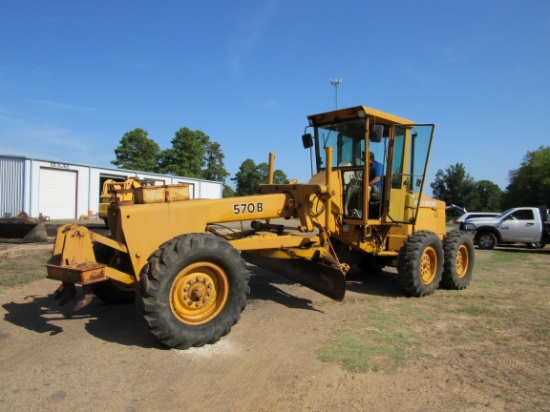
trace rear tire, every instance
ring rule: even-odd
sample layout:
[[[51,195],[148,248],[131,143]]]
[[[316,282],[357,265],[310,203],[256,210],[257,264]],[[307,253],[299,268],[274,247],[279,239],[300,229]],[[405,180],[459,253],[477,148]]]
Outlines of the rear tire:
[[[400,251],[398,257],[398,274],[399,280],[406,293],[412,296],[420,297],[432,294],[438,287],[441,281],[443,268],[443,251],[441,242],[439,238],[435,233],[428,231],[419,231],[408,237]]]
[[[229,332],[233,324],[237,322],[244,307],[250,290],[248,284],[250,275],[238,251],[226,241],[213,235],[200,233],[180,236],[165,243],[151,256],[141,275],[141,284],[137,289],[136,306],[144,322],[152,334],[167,346],[181,349],[213,343]]]
[[[471,281],[474,264],[474,257],[475,255],[473,243],[470,237],[467,233],[458,231],[450,231],[444,238],[443,242],[444,260],[441,286],[447,289],[452,289],[461,290],[466,288]]]
[[[493,233],[489,232],[480,232],[476,237],[476,242],[479,248],[483,250],[493,250],[497,243],[497,239],[495,235]]]

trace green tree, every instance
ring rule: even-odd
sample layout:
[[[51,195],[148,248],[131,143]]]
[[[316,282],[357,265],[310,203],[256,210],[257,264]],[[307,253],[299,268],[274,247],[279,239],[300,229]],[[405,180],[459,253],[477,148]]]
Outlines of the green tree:
[[[466,171],[463,164],[457,163],[456,165],[452,165],[444,171],[440,170],[437,171],[435,181],[430,184],[434,197],[443,201],[448,205],[455,204],[465,208],[474,210],[478,207],[479,199],[474,180]]]
[[[229,175],[224,166],[224,156],[219,143],[210,141],[210,137],[201,131],[193,131],[185,127],[178,130],[171,142],[172,147],[161,152],[159,158],[157,172],[174,174],[182,176],[199,178],[222,182],[225,182],[225,178]]]
[[[510,179],[510,183],[507,187],[503,199],[503,208],[526,206],[538,206],[543,205],[550,206],[550,147],[540,146],[538,150],[531,152],[527,152],[519,168],[511,171],[509,175]]]
[[[238,172],[236,174],[235,178],[231,179],[236,181],[236,187],[235,196],[242,196],[257,193],[258,184],[260,183],[261,179],[261,173],[254,161],[251,159],[246,159],[241,165]]]
[[[181,176],[203,178],[202,170],[206,163],[205,157],[207,148],[210,143],[209,137],[201,131],[192,131],[185,127],[178,130],[171,142],[172,146],[170,159],[173,163],[169,165],[173,173]]]
[[[284,172],[276,168],[273,173],[273,184],[284,184],[288,182],[288,178]],[[263,162],[257,166],[260,173],[260,183],[268,183],[269,166],[267,163]]]
[[[211,142],[208,146],[206,150],[206,168],[203,172],[203,178],[209,180],[221,182],[225,182],[226,177],[230,175],[224,167],[224,155],[221,150],[220,144],[216,142]]]
[[[275,169],[273,175],[273,183],[278,184],[284,184],[288,183],[289,180],[286,174],[282,171],[278,169]]]
[[[156,170],[157,162],[159,158],[160,149],[157,143],[147,137],[148,132],[140,128],[137,128],[124,134],[120,141],[120,145],[115,150],[116,159],[110,162],[120,168],[143,171],[152,172]]]
[[[230,179],[236,181],[236,190],[235,195],[240,196],[249,195],[257,193],[259,183],[260,184],[264,184],[268,182],[268,175],[269,167],[267,163],[261,163],[256,165],[254,161],[250,159],[246,159],[241,165],[235,177],[235,178]],[[288,182],[288,180],[285,173],[278,169],[274,171],[274,183],[282,184]]]
[[[235,191],[228,185],[226,185],[224,184],[222,196],[223,198],[227,198],[232,197],[235,195]]]
[[[502,207],[502,202],[503,192],[499,186],[490,181],[486,180],[482,180],[475,183],[475,189],[478,195],[478,203],[474,210],[479,211],[500,211]]]
[[[170,174],[175,174],[173,175],[179,174],[177,168],[177,163],[176,154],[173,149],[167,149],[160,152],[159,157],[157,168],[157,172],[161,173]]]

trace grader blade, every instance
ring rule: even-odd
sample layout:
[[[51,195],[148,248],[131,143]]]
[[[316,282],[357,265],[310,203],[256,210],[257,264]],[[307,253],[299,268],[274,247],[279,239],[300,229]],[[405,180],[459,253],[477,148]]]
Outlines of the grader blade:
[[[298,282],[305,286],[334,300],[341,301],[344,299],[346,288],[346,279],[343,273],[339,270],[326,265],[303,259],[279,259],[266,257],[247,252],[242,252],[242,257],[248,262],[274,272]]]

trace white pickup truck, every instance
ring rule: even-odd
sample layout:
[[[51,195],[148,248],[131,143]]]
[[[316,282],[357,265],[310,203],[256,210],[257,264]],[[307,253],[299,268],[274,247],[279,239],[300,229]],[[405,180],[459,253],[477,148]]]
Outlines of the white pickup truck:
[[[507,210],[494,217],[475,218],[467,219],[464,223],[464,229],[473,235],[474,241],[480,249],[493,249],[498,243],[525,243],[528,247],[535,248],[539,248],[550,242],[550,224],[548,220],[548,212],[546,207],[520,207]]]

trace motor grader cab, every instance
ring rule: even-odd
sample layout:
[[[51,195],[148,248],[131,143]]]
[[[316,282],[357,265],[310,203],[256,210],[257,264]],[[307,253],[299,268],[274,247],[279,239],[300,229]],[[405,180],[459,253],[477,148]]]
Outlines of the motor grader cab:
[[[395,257],[406,237],[419,230],[430,230],[442,239],[446,231],[445,220],[445,203],[423,196],[423,190],[435,125],[427,124],[418,125],[409,120],[360,106],[307,117],[315,135],[307,134],[303,136],[304,147],[314,150],[317,172],[311,182],[329,181],[334,194],[331,198],[332,214],[325,215],[326,225],[336,240],[378,257]],[[380,192],[372,192],[369,186],[373,177],[371,157],[381,164],[382,175]],[[331,160],[326,158],[327,148],[332,148]]]
[[[268,184],[260,185],[258,194],[236,198],[179,200],[186,197],[170,195],[176,188],[166,186],[164,195],[147,202],[144,192],[134,204],[111,204],[107,210],[111,237],[102,236],[78,225],[65,225],[58,230],[52,257],[47,266],[48,278],[62,281],[57,296],[65,302],[76,295],[75,285],[81,285],[85,296],[75,305],[76,310],[89,303],[93,293],[106,302],[135,300],[138,312],[150,332],[168,347],[186,348],[214,342],[229,331],[244,309],[249,292],[247,262],[278,272],[336,300],[344,300],[346,288],[346,273],[354,263],[369,271],[372,264],[397,267],[398,277],[406,293],[415,296],[428,295],[440,286],[463,290],[470,282],[474,260],[472,240],[462,232],[445,233],[445,206],[443,202],[425,197],[422,192],[434,129],[434,125],[417,125],[405,119],[362,106],[308,116],[311,132],[303,135],[303,142],[316,166],[316,172],[308,183],[273,184],[274,155],[270,155]],[[381,189],[375,197],[369,187],[372,175],[368,160],[371,152],[382,165]],[[235,229],[229,222],[251,222],[248,228]],[[274,218],[285,218],[285,225],[273,222]]]

